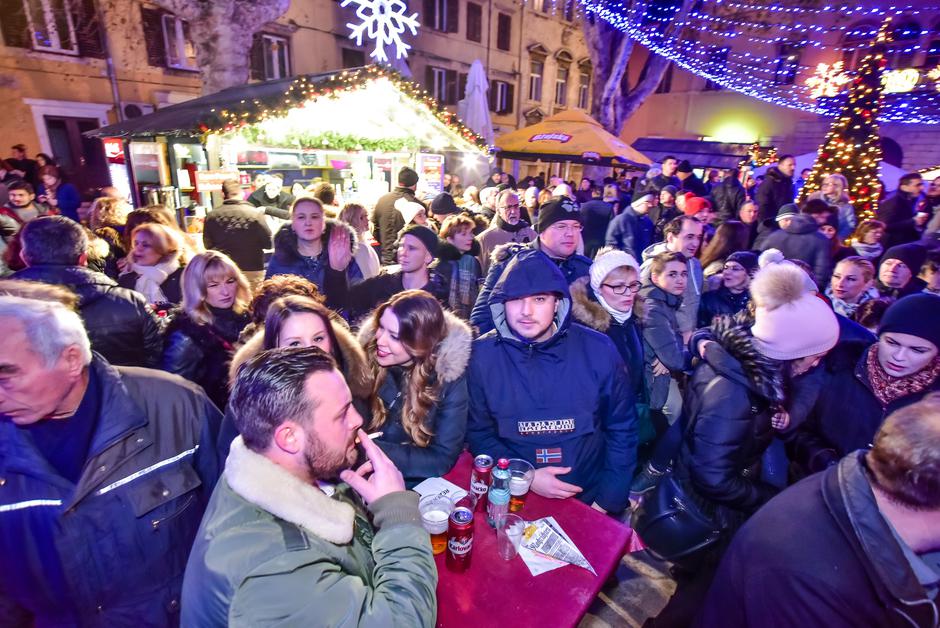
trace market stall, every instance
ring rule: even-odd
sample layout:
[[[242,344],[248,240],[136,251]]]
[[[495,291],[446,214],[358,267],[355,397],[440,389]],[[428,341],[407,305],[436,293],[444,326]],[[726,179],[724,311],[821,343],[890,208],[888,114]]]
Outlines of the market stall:
[[[440,191],[447,161],[459,158],[478,159],[485,156],[485,142],[432,99],[425,91],[388,68],[370,66],[364,68],[302,76],[236,87],[158,110],[146,116],[103,127],[88,134],[103,138],[116,186],[123,178],[137,205],[153,202],[180,207],[212,204],[208,194],[219,190],[223,180],[237,177],[248,191],[258,172],[282,174],[285,188],[321,180],[334,184],[341,199],[373,199],[390,189],[400,166],[415,167],[429,191]]]
[[[649,158],[605,130],[598,122],[582,111],[568,110],[550,117],[537,124],[506,133],[496,138],[495,144],[498,158],[532,162],[553,162],[566,164],[565,178],[570,179],[570,164],[584,164],[641,170],[645,170],[651,162]]]

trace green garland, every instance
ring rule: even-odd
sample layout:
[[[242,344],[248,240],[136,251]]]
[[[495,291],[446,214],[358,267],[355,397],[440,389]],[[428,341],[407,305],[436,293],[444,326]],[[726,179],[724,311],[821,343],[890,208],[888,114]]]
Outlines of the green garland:
[[[322,133],[311,133],[300,131],[290,131],[285,138],[271,139],[258,126],[248,126],[239,129],[235,132],[251,144],[271,147],[290,148],[317,149],[341,151],[368,151],[391,152],[413,151],[419,148],[419,143],[414,137],[383,139],[379,139],[350,135],[345,135],[330,131]]]

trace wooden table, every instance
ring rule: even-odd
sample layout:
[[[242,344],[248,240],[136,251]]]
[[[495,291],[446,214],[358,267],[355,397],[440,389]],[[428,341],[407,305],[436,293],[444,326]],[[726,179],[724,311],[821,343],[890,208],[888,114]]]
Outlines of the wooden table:
[[[544,498],[530,492],[523,510],[517,514],[529,521],[552,515],[597,572],[596,576],[582,568],[570,565],[533,577],[520,556],[506,562],[497,555],[495,530],[489,527],[484,513],[475,513],[471,566],[466,572],[456,573],[445,567],[445,552],[435,557],[439,572],[437,625],[441,627],[497,626],[550,628],[576,626],[624,555],[632,536],[630,528],[574,499],[557,500]],[[444,477],[464,489],[468,490],[473,458],[464,451],[453,470]]]

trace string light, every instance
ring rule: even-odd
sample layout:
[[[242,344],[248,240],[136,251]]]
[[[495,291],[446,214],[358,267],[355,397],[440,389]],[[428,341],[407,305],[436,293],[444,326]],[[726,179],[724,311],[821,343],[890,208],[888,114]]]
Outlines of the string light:
[[[804,200],[812,193],[821,189],[822,182],[827,175],[839,173],[847,179],[849,186],[848,193],[859,222],[875,218],[878,200],[882,189],[879,172],[882,155],[879,132],[878,115],[884,100],[882,79],[887,63],[885,56],[886,44],[891,41],[888,29],[891,19],[887,17],[881,26],[868,54],[863,58],[857,74],[850,84],[845,105],[839,116],[831,127],[818,151],[817,159],[801,192],[800,201]]]

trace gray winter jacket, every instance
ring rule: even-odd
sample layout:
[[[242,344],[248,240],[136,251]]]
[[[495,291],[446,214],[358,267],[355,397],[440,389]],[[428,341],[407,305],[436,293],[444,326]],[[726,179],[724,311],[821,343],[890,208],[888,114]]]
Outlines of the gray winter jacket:
[[[650,392],[650,407],[656,409],[662,408],[667,399],[670,382],[674,375],[690,369],[691,357],[679,329],[677,314],[683,298],[667,293],[655,285],[649,283],[641,289],[640,294],[646,308],[643,324],[643,333],[646,381]],[[673,374],[654,376],[652,366],[657,359]]]
[[[700,261],[696,258],[687,258],[688,279],[685,291],[682,296],[682,302],[677,315],[679,330],[683,333],[693,331],[697,328],[698,316],[701,295],[704,290],[704,274]],[[642,253],[641,281],[646,284],[650,283],[652,258],[659,254],[668,251],[665,242],[660,242],[646,248]]]

